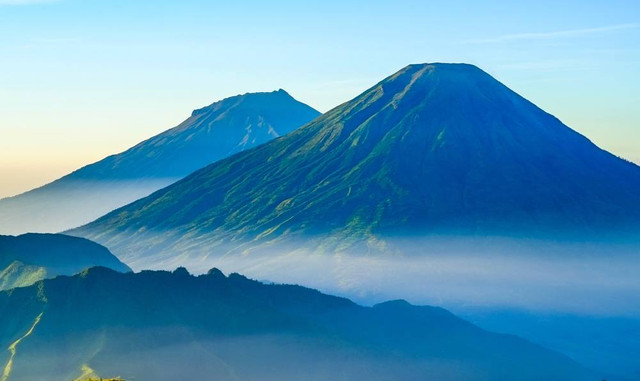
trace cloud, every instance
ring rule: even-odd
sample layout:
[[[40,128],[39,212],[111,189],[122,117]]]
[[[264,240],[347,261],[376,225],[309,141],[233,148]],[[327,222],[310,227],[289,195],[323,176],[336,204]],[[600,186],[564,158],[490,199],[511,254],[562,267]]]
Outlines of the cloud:
[[[35,4],[50,3],[58,0],[0,0],[0,6],[5,5],[30,5]]]
[[[574,37],[592,34],[596,34],[614,31],[637,29],[640,29],[640,24],[635,23],[631,24],[622,24],[600,27],[548,32],[541,32],[510,34],[490,38],[466,40],[465,43],[479,44],[496,43],[517,41],[550,39]]]

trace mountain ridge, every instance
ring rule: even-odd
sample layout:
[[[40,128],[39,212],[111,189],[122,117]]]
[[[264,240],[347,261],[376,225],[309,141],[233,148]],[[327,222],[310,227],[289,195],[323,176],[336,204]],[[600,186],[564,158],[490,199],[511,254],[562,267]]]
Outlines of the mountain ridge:
[[[130,272],[130,268],[119,260],[104,247],[94,242],[81,238],[55,234],[40,234],[30,233],[19,236],[0,236],[0,290],[16,287],[25,287],[43,279],[55,277],[61,275],[72,275],[89,267],[100,265],[108,267],[113,271]]]
[[[237,145],[228,147],[226,152],[211,152],[205,160],[200,160],[197,165],[191,165],[185,170],[174,173],[158,164],[155,169],[162,174],[153,173],[157,177],[182,177],[198,169],[202,166],[240,151],[243,144],[251,146],[270,140],[267,136],[274,138],[288,133],[310,120],[320,114],[310,107],[297,101],[283,89],[270,92],[261,92],[240,94],[222,99],[202,108],[193,110],[189,118],[177,126],[151,137],[120,153],[111,155],[96,163],[91,164],[71,173],[72,178],[79,172],[101,163],[109,164],[113,163],[114,167],[119,166],[119,161],[126,160],[137,162],[141,161],[138,157],[128,158],[121,158],[124,154],[131,153],[136,154],[139,148],[145,148],[150,145],[160,147],[167,144],[166,139],[194,129],[210,131],[214,124],[222,120],[229,115],[248,108],[250,113],[230,116],[241,120],[234,119],[236,131],[224,126],[226,132],[236,132],[255,127],[264,136],[252,137],[252,142],[243,140],[249,136],[234,140]],[[277,123],[281,119],[292,118],[292,113],[295,118],[294,122],[283,123],[279,126],[280,132],[274,130],[272,123]],[[197,141],[194,137],[198,132],[193,131],[193,135],[188,136],[185,140]],[[117,178],[129,176],[126,171],[124,174],[117,174]],[[188,155],[193,156],[201,153],[190,151]],[[193,144],[193,148],[200,148],[199,144]],[[277,120],[268,122],[269,117]],[[209,149],[206,140],[203,145]],[[165,154],[175,155],[174,151]],[[168,164],[165,159],[161,164]],[[99,172],[102,168],[93,169]],[[293,106],[291,110],[287,108]]]
[[[227,98],[193,111],[191,116],[177,126],[143,141],[128,149],[76,170],[50,183],[21,194],[0,200],[0,232],[15,234],[32,231],[57,232],[83,224],[123,205],[145,196],[172,183],[205,165],[238,152],[261,144],[291,131],[319,115],[316,110],[296,100],[283,90],[260,93],[248,93]]]
[[[227,253],[225,246],[244,248],[323,236],[324,242],[338,240],[345,244],[363,242],[371,248],[384,244],[385,237],[420,235],[524,236],[557,239],[563,237],[596,238],[619,234],[638,241],[637,228],[640,224],[640,167],[611,155],[475,66],[464,64],[425,64],[407,66],[350,101],[336,107],[288,136],[207,166],[176,183],[69,233],[96,239],[132,261],[154,251],[162,258],[194,251]]]
[[[397,301],[366,307],[360,306],[347,299],[326,295],[315,290],[293,285],[263,284],[238,274],[226,276],[214,268],[207,275],[193,276],[183,269],[122,274],[105,268],[91,268],[78,275],[42,281],[33,286],[0,293],[0,342],[11,342],[35,326],[16,349],[11,372],[11,380],[42,379],[43,375],[50,378],[75,378],[86,365],[99,374],[119,374],[128,379],[152,377],[159,380],[169,380],[178,377],[205,377],[223,380],[297,380],[304,374],[311,374],[311,380],[352,379],[364,375],[373,380],[418,380],[430,373],[442,380],[482,380],[591,379],[596,380],[595,376],[564,356],[513,336],[492,334],[479,328],[438,307],[420,307]]]

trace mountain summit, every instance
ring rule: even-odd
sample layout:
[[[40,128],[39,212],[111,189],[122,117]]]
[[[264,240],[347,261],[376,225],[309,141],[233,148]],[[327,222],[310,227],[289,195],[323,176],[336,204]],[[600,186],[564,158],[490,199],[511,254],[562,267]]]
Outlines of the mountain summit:
[[[129,179],[160,178],[179,179],[206,165],[244,150],[261,144],[290,132],[318,116],[319,112],[308,106],[297,101],[285,91],[281,89],[273,92],[257,93],[248,93],[227,98],[200,109],[194,110],[189,118],[176,127],[144,141],[122,153],[110,156],[101,161],[82,168],[67,177],[74,179]]]
[[[54,232],[75,227],[170,184],[204,166],[246,149],[251,148],[288,133],[319,115],[316,110],[296,100],[283,90],[266,93],[252,93],[231,97],[194,111],[191,116],[178,126],[144,141],[125,151],[84,167],[50,184],[14,197],[0,200],[0,233],[15,234],[30,231]]]
[[[635,235],[640,224],[640,168],[608,153],[476,67],[468,64],[424,64],[407,66],[350,101],[339,106],[283,138],[211,165],[152,195],[124,207],[72,232],[101,242],[129,261],[156,253],[161,258],[187,252],[207,255],[226,244],[243,250],[260,244],[307,241],[311,237],[327,237],[332,242],[369,242],[392,236],[459,235],[487,235],[552,237],[569,236],[592,237],[628,231]]]

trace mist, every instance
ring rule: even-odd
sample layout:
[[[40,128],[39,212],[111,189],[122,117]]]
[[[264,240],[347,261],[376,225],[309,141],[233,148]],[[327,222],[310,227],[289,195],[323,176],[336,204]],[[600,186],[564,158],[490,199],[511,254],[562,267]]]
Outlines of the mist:
[[[170,184],[177,179],[162,178],[161,179],[127,180],[113,180],[109,181],[93,180],[66,180],[62,183],[55,183],[12,197],[0,199],[0,234],[9,235],[16,235],[30,232],[55,233],[79,226],[92,221],[111,211],[148,195]]]
[[[310,244],[269,244],[241,252],[234,248],[228,251],[221,246],[214,247],[207,253],[198,251],[173,257],[158,257],[150,256],[126,262],[136,271],[144,269],[171,269],[182,265],[197,275],[215,266],[226,273],[237,272],[255,279],[272,282],[299,284],[326,292],[351,298],[357,302],[369,305],[392,299],[404,299],[414,304],[438,305],[454,310],[474,308],[515,308],[529,311],[583,314],[598,316],[640,316],[640,262],[635,244],[598,244],[494,238],[481,240],[463,238],[451,239],[404,239],[384,240],[384,254],[373,254],[369,248],[338,250],[331,253],[302,249]]]
[[[640,258],[636,243],[606,242],[590,243],[565,240],[541,240],[488,237],[483,239],[460,237],[433,238],[404,238],[372,242],[359,248],[333,250],[307,242],[273,243],[247,249],[242,245],[212,245],[207,249],[180,250],[181,255],[173,256],[163,250],[163,256],[129,257],[128,263],[137,271],[145,268],[166,269],[185,266],[193,273],[203,273],[215,266],[226,273],[237,272],[261,281],[304,285],[331,294],[347,297],[361,304],[370,305],[388,300],[404,299],[415,305],[433,305],[443,307],[483,328],[502,333],[517,335],[565,354],[589,368],[600,370],[608,380],[630,380],[639,375],[637,335],[640,331]],[[313,251],[305,249],[310,247],[319,247]]]

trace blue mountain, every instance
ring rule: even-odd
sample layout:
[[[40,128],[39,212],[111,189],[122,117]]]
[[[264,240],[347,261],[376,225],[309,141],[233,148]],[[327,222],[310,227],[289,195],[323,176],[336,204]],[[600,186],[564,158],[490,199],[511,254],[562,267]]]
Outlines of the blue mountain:
[[[85,239],[58,234],[35,234],[31,233],[19,236],[0,236],[0,290],[28,286],[46,278],[51,278],[61,275],[73,275],[93,266],[102,266],[116,271],[125,272],[132,271],[129,267],[121,262],[103,246]]]
[[[599,376],[585,370],[566,357],[514,336],[500,335],[485,331],[439,308],[414,306],[404,301],[392,301],[369,307],[360,306],[346,299],[330,296],[300,286],[263,284],[236,274],[226,276],[214,268],[206,275],[194,277],[184,270],[121,274],[104,268],[93,268],[75,276],[42,281],[33,286],[0,293],[0,342],[7,351],[0,353],[0,364],[5,364],[4,373],[11,380],[69,380],[89,375],[95,378],[120,376],[128,380],[174,380],[178,379],[245,380],[411,380],[520,380],[597,381]]]
[[[342,104],[289,135],[205,167],[178,182],[70,232],[100,242],[128,261],[149,263],[183,255],[199,258],[251,251],[304,249],[332,253],[338,251],[395,252],[387,243],[396,238],[449,237],[521,237],[558,240],[640,240],[640,168],[601,149],[588,140],[475,66],[464,64],[421,64],[407,66],[348,102]]]
[[[57,232],[86,223],[112,210],[149,194],[176,181],[201,167],[249,148],[254,147],[290,132],[318,116],[319,112],[296,100],[283,90],[266,93],[252,93],[231,97],[194,111],[184,122],[125,151],[79,169],[49,184],[17,196],[0,200],[0,234],[18,234],[26,232]]]

